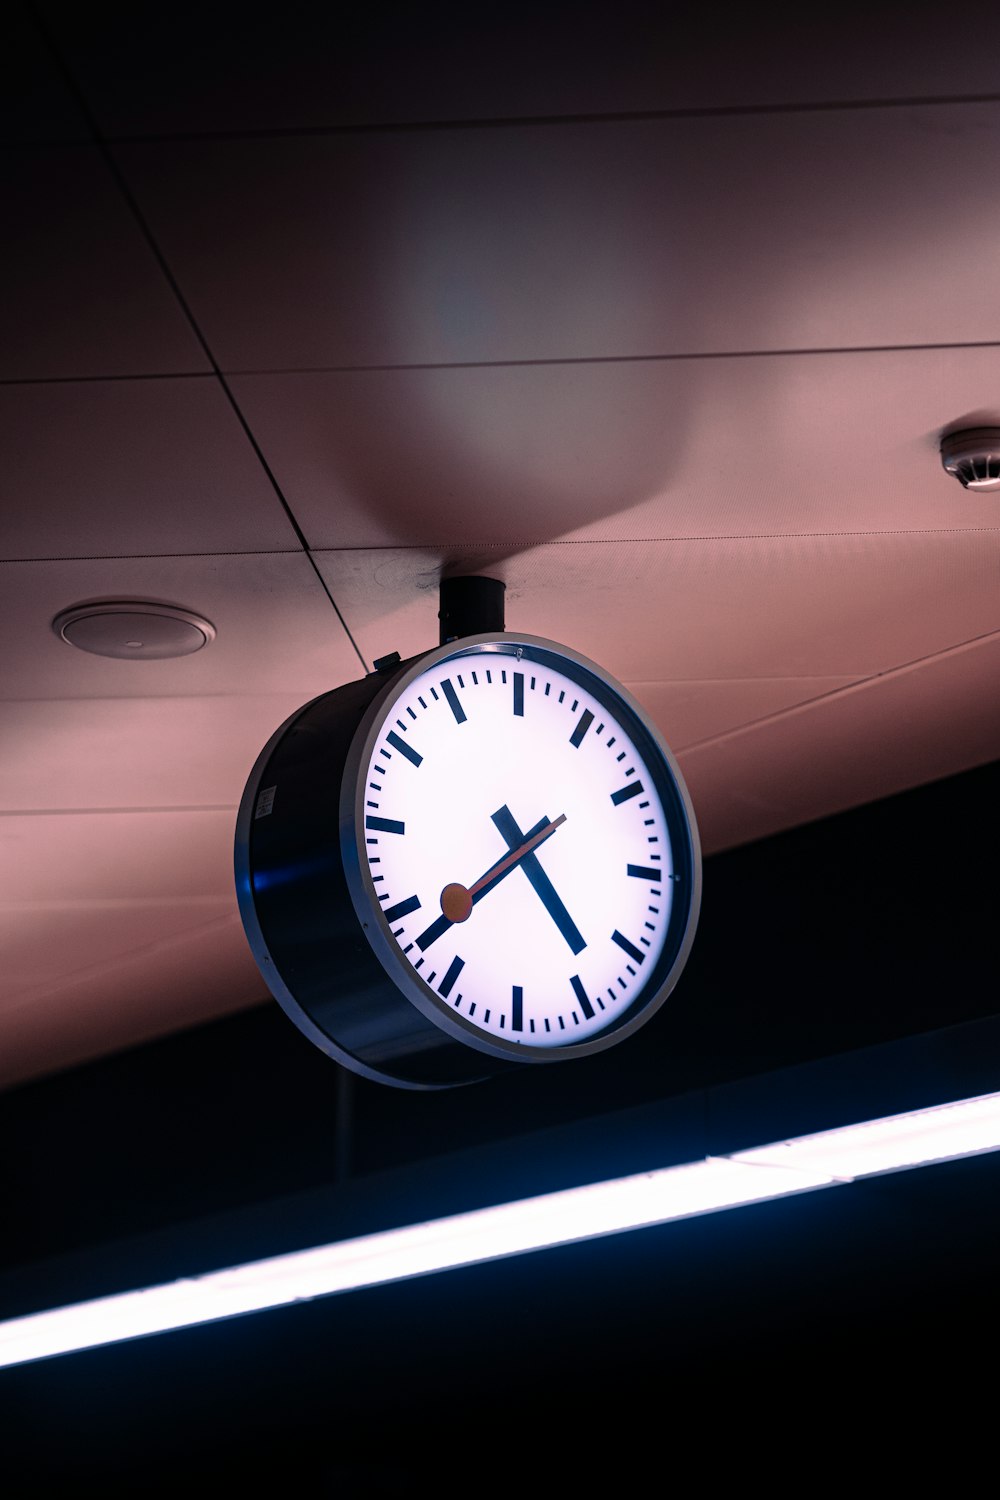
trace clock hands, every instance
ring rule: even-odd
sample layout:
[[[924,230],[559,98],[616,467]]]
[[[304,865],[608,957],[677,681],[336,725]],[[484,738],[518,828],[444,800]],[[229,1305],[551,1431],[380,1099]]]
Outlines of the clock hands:
[[[543,818],[519,840],[522,847],[513,849],[488,869],[470,889],[456,882],[446,886],[441,894],[442,914],[415,941],[418,948],[423,952],[456,922],[466,920],[471,913],[473,905],[497,883],[518,866],[518,862],[526,857],[566,819],[562,814],[559,819],[550,823],[547,818]]]
[[[559,897],[537,858],[530,850],[522,856],[521,865],[527,878],[574,954],[581,952],[586,943]],[[530,838],[530,834],[524,836],[506,805],[493,815],[492,820],[510,847]]]
[[[566,819],[564,813],[550,823],[537,826],[526,835],[519,835],[521,842],[493,866],[471,886],[467,888],[459,883],[452,883],[446,886],[441,894],[441,911],[453,923],[467,920],[477,899],[526,858],[538,845],[549,837]],[[500,813],[494,815],[493,822],[497,822]]]
[[[525,833],[521,831],[506,804],[493,815],[492,820],[508,845],[509,853],[493,864],[470,888],[452,881],[441,892],[442,913],[415,941],[422,952],[453,925],[468,919],[475,904],[514,869],[522,868],[574,953],[581,951],[586,944],[541,867],[533,851],[567,819],[565,813],[550,822],[544,818]]]

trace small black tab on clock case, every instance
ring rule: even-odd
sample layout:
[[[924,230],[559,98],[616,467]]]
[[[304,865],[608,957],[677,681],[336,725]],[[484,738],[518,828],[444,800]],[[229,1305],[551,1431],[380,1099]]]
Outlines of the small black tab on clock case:
[[[401,655],[397,652],[393,652],[374,660],[372,669],[376,672],[385,672],[393,669],[401,663]]]

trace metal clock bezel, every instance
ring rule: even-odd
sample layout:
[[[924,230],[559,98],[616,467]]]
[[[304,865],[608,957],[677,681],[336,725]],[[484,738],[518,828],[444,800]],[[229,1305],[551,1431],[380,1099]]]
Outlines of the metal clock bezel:
[[[523,1063],[552,1063],[592,1056],[632,1036],[663,1004],[677,984],[693,944],[701,902],[701,848],[693,806],[677,762],[662,736],[630,693],[596,662],[552,640],[520,633],[495,631],[450,641],[412,660],[369,705],[349,748],[344,767],[340,807],[341,853],[348,891],[367,940],[390,980],[424,1017],[450,1037],[494,1058]],[[403,957],[378,902],[366,860],[362,856],[364,845],[366,768],[394,703],[414,680],[439,664],[484,652],[545,662],[577,680],[624,723],[654,775],[673,841],[684,849],[689,895],[679,939],[669,944],[675,921],[672,916],[664,951],[646,983],[623,1015],[591,1039],[558,1047],[541,1047],[528,1042],[510,1042],[483,1031],[448,1006]]]

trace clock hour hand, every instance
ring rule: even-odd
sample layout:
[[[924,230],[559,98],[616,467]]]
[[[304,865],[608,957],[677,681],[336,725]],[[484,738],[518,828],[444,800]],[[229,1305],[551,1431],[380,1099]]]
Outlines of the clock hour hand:
[[[585,941],[562,902],[541,865],[533,853],[524,853],[523,848],[518,850],[520,866],[573,953],[578,954],[587,946]],[[505,805],[493,815],[492,820],[505,840],[512,848],[523,845],[530,835],[523,835],[508,807]]]
[[[467,920],[475,904],[502,879],[532,854],[533,850],[553,833],[565,820],[565,813],[552,821],[544,818],[516,841],[516,846],[511,846],[507,854],[497,861],[469,888],[456,882],[448,884],[441,893],[442,914],[415,940],[418,948],[423,952],[455,923]]]

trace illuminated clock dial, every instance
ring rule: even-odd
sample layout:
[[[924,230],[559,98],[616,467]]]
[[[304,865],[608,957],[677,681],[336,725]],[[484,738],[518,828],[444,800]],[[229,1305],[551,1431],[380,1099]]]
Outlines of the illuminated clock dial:
[[[345,776],[342,821],[345,865],[354,905],[380,961],[424,1014],[471,1045],[502,1055],[547,1057],[588,1052],[631,1031],[657,1007],[676,981],[690,945],[699,901],[699,853],[691,805],[671,754],[630,696],[595,665],[553,643],[505,634],[456,642],[425,655],[377,702]]]

